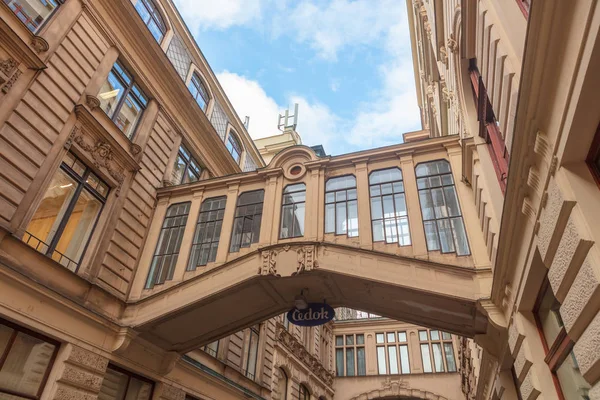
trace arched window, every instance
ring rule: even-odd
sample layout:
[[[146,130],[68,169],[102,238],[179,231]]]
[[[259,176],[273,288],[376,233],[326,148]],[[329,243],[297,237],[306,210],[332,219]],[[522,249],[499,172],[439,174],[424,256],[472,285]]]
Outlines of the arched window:
[[[336,235],[345,234],[349,237],[358,237],[358,215],[357,200],[356,179],[353,175],[349,175],[330,179],[326,182],[325,207],[325,233],[335,233]]]
[[[157,42],[160,43],[164,37],[166,30],[166,24],[153,0],[133,0],[134,5],[136,10]]]
[[[242,152],[242,148],[238,140],[233,131],[230,131],[227,141],[226,146],[228,150],[236,162],[237,163],[239,164],[241,157]]]
[[[288,377],[284,370],[283,369],[279,369],[280,377],[278,384],[279,399],[282,400],[287,400]]]
[[[387,243],[398,243],[403,246],[411,244],[407,210],[404,189],[402,173],[399,168],[391,168],[372,172],[369,177],[370,191],[371,213],[373,236],[373,242],[384,241]]]
[[[281,217],[280,238],[289,238],[302,237],[304,233],[305,205],[306,195],[306,187],[304,183],[295,184],[286,186],[283,192]]]
[[[188,88],[190,92],[200,107],[205,113],[210,100],[209,92],[203,81],[200,77],[198,73],[194,72],[188,85]]]
[[[306,387],[305,385],[301,384],[299,386],[298,399],[301,400],[310,400],[310,393]]]
[[[428,249],[430,251],[439,250],[443,253],[450,253],[454,252],[458,255],[466,255],[470,254],[467,238],[460,207],[449,163],[445,160],[438,160],[417,165],[416,170],[417,183]]]

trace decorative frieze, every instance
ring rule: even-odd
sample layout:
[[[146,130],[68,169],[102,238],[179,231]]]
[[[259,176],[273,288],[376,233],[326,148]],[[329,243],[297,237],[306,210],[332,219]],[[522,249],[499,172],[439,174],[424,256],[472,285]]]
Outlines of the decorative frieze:
[[[276,266],[277,260],[277,256],[278,252],[275,250],[265,250],[260,253],[261,263],[258,271],[258,275],[264,276],[268,276],[270,275],[274,276],[278,276]]]
[[[10,76],[16,69],[19,66],[19,62],[12,58],[8,58],[8,59],[0,61],[0,72],[6,76]]]
[[[296,251],[298,256],[298,262],[297,273],[308,272],[312,271],[313,269],[317,269],[319,265],[317,260],[315,260],[315,246],[304,246]]]
[[[3,85],[1,90],[4,94],[8,93],[14,84],[22,74],[22,71],[18,69],[19,62],[12,58],[9,58],[5,60],[0,60],[0,85]]]
[[[116,180],[118,184],[117,193],[118,193],[124,180],[124,170],[114,162],[114,156],[112,147],[105,141],[101,139],[98,140],[93,144],[88,143],[83,134],[80,133],[74,137],[73,142],[77,144],[80,148],[91,156],[93,164],[96,168],[104,168],[112,178]]]

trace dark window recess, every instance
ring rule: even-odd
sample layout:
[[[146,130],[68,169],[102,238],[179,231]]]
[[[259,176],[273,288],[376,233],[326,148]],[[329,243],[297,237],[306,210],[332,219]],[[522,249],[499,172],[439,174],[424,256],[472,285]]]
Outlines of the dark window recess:
[[[140,400],[151,400],[154,386],[153,382],[130,372],[113,365],[109,365],[104,376],[98,396],[98,400],[127,400],[131,399]]]
[[[76,271],[80,261],[86,249],[106,200],[110,188],[89,168],[73,154],[69,152],[65,156],[60,167],[55,174],[41,202],[28,225],[22,241],[46,255],[72,271]]]
[[[241,194],[238,198],[233,226],[231,242],[230,248],[230,252],[237,252],[241,248],[250,247],[251,244],[259,241],[264,196],[264,190],[258,190]]]
[[[202,204],[191,249],[191,253],[187,269],[194,270],[199,266],[205,266],[209,262],[215,262],[221,232],[226,202],[226,197],[222,196],[205,200]]]
[[[32,32],[37,32],[41,27],[53,14],[60,5],[64,3],[64,0],[3,0],[4,2],[23,24]]]
[[[310,400],[310,393],[306,387],[302,384],[300,384],[299,388],[299,392],[298,399],[301,400]]]
[[[166,26],[162,17],[156,5],[153,0],[137,0],[135,3],[135,8],[142,19],[157,42],[160,43],[162,40],[166,31]]]
[[[209,93],[204,83],[198,74],[194,72],[190,81],[188,88],[190,92],[202,110],[205,112],[209,103],[210,99]]]
[[[0,399],[40,399],[60,345],[55,341],[0,319]]]
[[[600,124],[598,127],[587,157],[586,162],[598,186],[600,186]]]
[[[180,145],[173,172],[173,182],[176,184],[195,182],[199,180],[202,172],[202,169],[194,158],[184,145]]]
[[[146,288],[151,288],[155,285],[162,284],[167,280],[172,280],[178,257],[181,244],[190,208],[191,202],[172,204],[167,210],[150,269],[146,285]]]
[[[470,71],[470,79],[473,91],[474,99],[477,105],[477,115],[479,123],[479,136],[485,140],[488,145],[488,149],[497,177],[502,192],[505,193],[508,172],[509,158],[509,154],[504,142],[504,138],[501,133],[499,127],[499,123],[496,118],[492,105],[487,94],[483,79],[480,75],[473,59],[471,60]]]
[[[304,234],[305,210],[306,190],[304,182],[297,184],[286,186],[283,192],[280,234],[280,239],[289,238],[302,237]]]

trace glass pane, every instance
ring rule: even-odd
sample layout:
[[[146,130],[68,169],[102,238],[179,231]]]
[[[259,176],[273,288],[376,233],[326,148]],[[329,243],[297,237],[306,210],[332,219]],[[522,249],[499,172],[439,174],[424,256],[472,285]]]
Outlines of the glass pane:
[[[388,195],[390,196],[383,196],[383,213],[385,218],[390,218],[395,216],[393,197],[394,196]]]
[[[457,251],[457,255],[468,255],[470,252],[463,222],[462,217],[458,217],[451,220],[452,229],[456,240]]]
[[[378,346],[377,349],[377,354],[378,372],[380,375],[387,374],[386,360],[385,347],[383,346]]]
[[[346,345],[354,345],[354,336],[352,335],[347,335],[345,336],[346,340]]]
[[[419,195],[421,207],[423,218],[423,220],[430,220],[435,218],[434,210],[433,205],[433,201],[430,190],[419,190]]]
[[[399,372],[398,367],[397,350],[396,346],[388,346],[388,360],[389,364],[390,374],[398,374]]]
[[[429,182],[427,178],[421,178],[417,179],[417,188],[420,189],[425,189],[429,188]]]
[[[337,350],[336,348],[336,375],[339,376],[344,376],[344,351],[342,348],[338,348]]]
[[[408,351],[408,346],[406,345],[401,345],[400,348],[400,360],[402,372],[403,374],[407,374],[410,373],[410,367]]]
[[[335,231],[335,204],[328,204],[326,205],[325,214],[325,233],[334,233]]]
[[[326,191],[330,191],[343,189],[352,188],[356,187],[356,180],[354,176],[344,176],[336,178],[329,179],[326,183]]]
[[[441,344],[439,343],[433,343],[432,345],[434,358],[435,370],[437,372],[444,372],[444,363],[442,353]]]
[[[364,344],[364,335],[362,334],[357,334],[356,337],[356,343],[357,345],[361,345]]]
[[[455,362],[453,348],[452,343],[444,343],[444,349],[446,357],[448,372],[456,372],[456,364]]]
[[[339,191],[335,193],[335,200],[336,202],[345,201],[346,199],[346,191]]]
[[[404,192],[404,187],[403,182],[394,182],[393,185],[393,192],[395,193],[399,193]]]
[[[548,348],[552,347],[560,331],[563,326],[563,322],[559,314],[560,304],[554,296],[554,295],[550,286],[548,284],[545,291],[537,313],[538,318],[542,327],[542,331],[546,340]]]
[[[358,237],[358,214],[357,201],[353,200],[348,202],[348,237]]]
[[[451,185],[455,182],[453,182],[452,174],[442,175],[442,184],[445,185]]]
[[[590,386],[582,376],[573,352],[570,353],[556,371],[556,375],[560,383],[560,386],[565,400],[578,400],[587,399],[590,397],[585,397],[588,393]]]
[[[56,347],[56,346],[33,337],[22,332],[18,332],[0,372],[0,387],[30,395],[37,395],[44,376]]]
[[[372,219],[381,219],[383,218],[381,197],[374,197],[372,198],[371,199],[371,213]]]
[[[55,249],[76,263],[78,263],[95,225],[97,218],[99,215],[103,204],[98,200],[86,189],[83,189],[77,200],[57,245]],[[65,260],[60,260],[55,258],[56,254],[53,257],[59,262],[64,264]],[[70,267],[70,265],[64,265]]]
[[[432,188],[441,186],[441,177],[437,176],[429,178],[429,184]]]
[[[399,238],[399,244],[403,246],[410,245],[411,243],[410,232],[409,228],[408,219],[405,217],[401,218],[400,217],[397,221]]]
[[[421,344],[421,351],[423,367],[423,371],[426,373],[431,373],[432,371],[431,359],[430,354],[429,345],[427,344]]]
[[[427,243],[427,247],[429,251],[439,250],[439,245],[438,238],[437,229],[435,221],[428,221],[423,223],[424,225]]]
[[[110,368],[108,368],[104,377],[100,391],[98,395],[98,400],[120,400],[124,398],[129,378],[128,376],[120,372],[114,370]]]
[[[459,206],[455,188],[454,186],[451,186],[443,188],[444,193],[447,204],[448,212],[449,216],[460,216],[460,208]]]
[[[394,199],[396,212],[395,216],[406,216],[407,214],[406,204],[405,200],[405,196],[402,192],[402,194],[398,194],[394,195]]]
[[[354,356],[354,348],[347,348],[346,351],[346,375],[349,376],[354,376],[355,374],[355,368],[354,361],[355,363]]]
[[[395,343],[395,333],[387,333],[387,342],[390,343]]]
[[[373,237],[373,241],[383,241],[384,239],[384,233],[383,220],[379,220],[377,221],[373,221],[372,223]]]
[[[346,203],[336,203],[336,228],[335,233],[338,234],[344,234],[347,232],[346,219]]]
[[[443,190],[440,188],[432,189],[431,191],[435,213],[436,218],[443,218],[448,216],[448,214],[443,194]]]
[[[111,119],[113,116],[117,106],[123,95],[125,88],[113,70],[111,71],[108,76],[106,81],[103,84],[99,92],[98,97],[100,101],[100,107]]]
[[[386,238],[386,242],[389,243],[398,243],[397,229],[395,217],[391,219],[388,219],[384,220],[384,225]]]
[[[294,225],[294,237],[304,236],[305,213],[305,203],[301,203],[296,205]]]
[[[381,189],[382,195],[391,194],[392,194],[392,184],[388,183],[386,184],[381,185]]]
[[[284,205],[282,208],[280,235],[281,238],[286,238],[293,237],[293,221],[295,217],[294,210],[295,207],[292,203],[291,205]]]
[[[248,351],[247,366],[247,374],[251,379],[255,378],[257,358],[258,344],[258,336],[255,332],[251,332],[250,338],[250,342]]]
[[[365,353],[365,349],[364,347],[360,347],[358,348],[357,349],[357,375],[362,376],[366,375],[366,368]]]
[[[67,208],[77,187],[77,182],[71,178],[60,168],[53,178],[39,206],[27,227],[27,232],[36,238],[31,238],[26,234],[23,239],[26,243],[42,252],[46,251],[56,232],[60,223],[64,216]]]
[[[455,251],[452,232],[450,226],[450,221],[446,219],[438,220],[437,223],[440,239],[442,253],[453,252]]]
[[[419,340],[422,341],[427,341],[428,339],[427,331],[419,331]]]
[[[384,335],[383,333],[380,333],[376,334],[376,343],[384,343]]]
[[[442,339],[445,340],[451,340],[451,334],[446,332],[442,332]]]
[[[406,332],[398,332],[398,342],[406,342],[407,339]]]
[[[375,185],[370,187],[370,195],[373,196],[379,196],[381,194],[380,187],[379,185]]]
[[[176,184],[180,184],[183,182],[184,174],[186,167],[186,163],[184,159],[183,159],[181,155],[178,155],[176,160],[172,174],[172,181]]]
[[[342,346],[343,344],[343,336],[339,335],[341,336],[336,336],[336,346]]]
[[[304,183],[301,183],[297,184],[289,185],[284,189],[284,193],[289,193],[294,192],[301,191],[305,190],[305,185]]]
[[[347,190],[347,197],[349,200],[353,200],[357,199],[357,193],[356,189],[349,189],[351,190]]]
[[[431,340],[440,340],[440,336],[439,331],[435,330],[431,330],[430,333]]]
[[[396,168],[392,168],[384,170],[376,171],[371,173],[369,179],[369,183],[372,184],[387,182],[399,180],[402,180],[402,175],[400,169]]]
[[[130,381],[126,396],[124,400],[150,400],[151,390],[152,392],[152,386],[150,383],[139,380],[135,378],[131,378]]]
[[[142,111],[141,105],[135,100],[131,94],[128,94],[120,109],[115,123],[120,130],[129,138],[131,138],[133,134],[134,129]]]

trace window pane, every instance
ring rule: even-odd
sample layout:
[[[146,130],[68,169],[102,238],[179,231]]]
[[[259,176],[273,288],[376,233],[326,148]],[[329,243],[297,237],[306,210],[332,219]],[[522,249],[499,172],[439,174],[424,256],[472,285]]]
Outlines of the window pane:
[[[347,335],[345,336],[346,340],[346,345],[354,345],[354,336],[352,335]]]
[[[388,346],[388,358],[389,364],[390,374],[399,374],[398,367],[397,354],[397,350],[396,346]]]
[[[106,81],[103,84],[98,95],[100,102],[100,108],[111,118],[112,118],[120,100],[124,93],[125,87],[114,72],[110,71]]]
[[[449,220],[445,219],[437,221],[438,230],[440,236],[441,250],[443,253],[450,252],[454,252],[454,243],[451,229]]]
[[[394,204],[393,200],[393,196],[389,195],[390,196],[383,196],[383,213],[385,218],[390,218],[395,216]]]
[[[550,285],[547,285],[541,302],[537,314],[536,314],[542,327],[542,331],[546,340],[548,348],[552,347],[560,331],[563,326],[563,322],[559,314],[560,304],[554,296]]]
[[[587,396],[590,386],[581,375],[574,353],[570,352],[569,354],[555,372],[560,384],[565,400],[577,400],[590,399]]]
[[[445,198],[447,203],[448,213],[450,217],[456,216],[460,216],[460,208],[459,206],[455,188],[454,186],[450,186],[443,188]]]
[[[135,100],[131,94],[128,94],[119,111],[117,118],[115,122],[117,126],[128,138],[132,137],[134,129],[141,114],[142,108],[140,104]]]
[[[443,218],[448,216],[448,214],[442,189],[440,187],[436,189],[431,189],[431,191],[436,218]]]
[[[202,203],[195,232],[187,269],[194,270],[199,266],[205,265],[209,262],[214,262],[216,258],[216,252],[219,244],[226,201],[226,197],[219,197],[206,200]]]
[[[406,345],[401,345],[400,348],[400,360],[402,372],[403,374],[407,374],[410,373],[410,367],[408,351],[408,346]]]
[[[258,346],[258,342],[259,338],[257,333],[253,329],[251,330],[247,361],[247,368],[246,373],[251,379],[255,379],[256,371],[257,356]]]
[[[337,350],[336,348],[336,375],[339,376],[344,376],[344,351],[342,348],[338,348]]]
[[[427,341],[428,339],[427,331],[419,331],[419,340],[422,341]]]
[[[390,343],[394,343],[396,341],[395,338],[395,333],[387,333],[387,342]]]
[[[446,332],[442,332],[442,339],[445,340],[451,340],[452,338],[451,339],[451,334]]]
[[[44,378],[45,372],[49,368],[50,362],[54,353],[56,346],[22,332],[18,332],[0,372],[0,387],[25,394],[32,395],[36,395]]]
[[[396,221],[395,218],[391,218],[393,219],[385,219],[384,221],[384,225],[386,238],[386,242],[389,243],[397,243],[398,241]]]
[[[348,237],[358,237],[358,214],[357,201],[353,200],[348,202]]]
[[[372,221],[373,239],[373,241],[383,241],[384,239],[384,227],[383,220]]]
[[[328,204],[326,205],[325,214],[325,233],[334,233],[335,231],[335,204]]]
[[[376,334],[376,343],[384,343],[384,335],[383,333],[380,333]]]
[[[406,216],[407,214],[406,204],[405,200],[405,196],[402,192],[401,194],[398,194],[394,195],[395,206],[396,210],[396,216],[400,217],[401,216]]]
[[[431,330],[430,333],[431,340],[440,340],[440,338],[439,331],[435,330]]]
[[[98,400],[119,400],[123,399],[126,393],[129,377],[125,374],[114,370],[109,367],[106,371],[98,396]]]
[[[385,347],[383,346],[378,346],[377,349],[377,353],[378,373],[381,375],[387,374],[386,360]]]
[[[463,221],[461,217],[451,219],[452,228],[456,242],[457,250],[456,248],[457,255],[468,255],[470,252],[467,239]]]
[[[78,263],[91,234],[102,207],[102,203],[86,189],[83,189],[79,196],[71,213],[57,245],[56,250],[63,254],[75,263]],[[53,253],[52,258],[69,268],[75,268],[76,265]]]
[[[347,348],[346,351],[346,375],[349,376],[353,376],[355,375],[354,354],[354,348]]]
[[[433,206],[433,201],[430,190],[420,190],[419,193],[420,202],[423,216],[423,220],[430,220],[435,218]]]
[[[444,372],[444,363],[442,353],[441,344],[439,343],[433,343],[432,345],[434,358],[435,370],[437,372]]]
[[[408,219],[405,217],[401,217],[403,218],[399,218],[397,222],[399,238],[399,244],[404,246],[412,244],[411,243],[410,233]]]
[[[336,190],[352,188],[356,187],[356,178],[353,176],[344,176],[336,178],[329,179],[326,183],[326,191],[332,191]]]
[[[366,375],[366,370],[365,353],[365,349],[364,347],[360,347],[358,348],[357,349],[357,375],[362,376]]]
[[[150,383],[142,381],[132,377],[127,390],[127,394],[124,400],[150,400],[151,390],[152,392],[152,386]]]
[[[406,342],[407,339],[406,332],[398,332],[398,342]]]
[[[432,371],[431,359],[430,354],[429,345],[427,344],[421,344],[421,351],[423,367],[423,371],[426,373],[431,373]]]
[[[373,197],[375,198],[371,198],[371,217],[373,220],[377,219],[381,219],[383,218],[382,205],[381,197]]]
[[[453,348],[452,343],[444,343],[444,349],[446,357],[447,366],[448,372],[456,372],[456,364],[455,362]]]
[[[362,334],[357,334],[356,337],[356,343],[357,345],[361,345],[364,344],[364,335]]]
[[[340,203],[336,203],[336,228],[335,233],[338,234],[343,234],[347,233],[346,218],[346,204],[347,203],[344,202]]]
[[[438,238],[437,229],[435,221],[428,221],[423,223],[424,225],[427,243],[427,247],[429,251],[439,250],[439,245]]]
[[[342,346],[343,344],[343,336],[339,335],[341,336],[336,336],[336,346]]]

